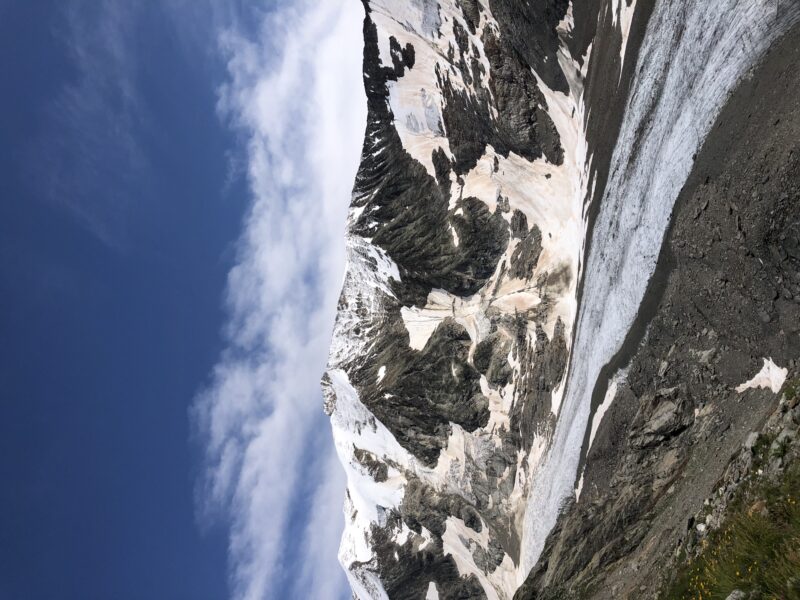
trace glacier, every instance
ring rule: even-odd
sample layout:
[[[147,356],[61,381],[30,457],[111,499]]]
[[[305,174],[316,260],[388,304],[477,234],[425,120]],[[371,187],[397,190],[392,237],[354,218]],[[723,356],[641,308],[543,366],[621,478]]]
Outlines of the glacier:
[[[523,570],[532,568],[556,519],[561,500],[572,492],[591,407],[591,397],[602,369],[621,348],[638,310],[656,265],[673,206],[693,164],[693,159],[733,88],[777,38],[800,19],[800,3],[790,3],[781,11],[775,11],[770,0],[731,0],[709,3],[698,0],[658,1],[647,30],[612,164],[610,178],[593,228],[571,361],[562,411],[550,450],[536,473],[526,513]]]

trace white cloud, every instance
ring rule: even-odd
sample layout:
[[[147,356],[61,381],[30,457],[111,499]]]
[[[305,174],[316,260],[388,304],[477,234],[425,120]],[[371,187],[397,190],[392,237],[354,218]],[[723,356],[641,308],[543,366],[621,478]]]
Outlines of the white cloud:
[[[291,598],[340,599],[348,592],[335,556],[343,523],[344,477],[334,455],[329,426],[321,410],[319,380],[325,364],[344,267],[344,225],[366,121],[366,105],[361,78],[363,8],[354,0],[326,0],[293,3],[255,14],[257,26],[246,32],[242,26],[227,28],[220,37],[230,79],[220,91],[220,112],[243,136],[253,203],[244,224],[236,267],[230,272],[227,296],[229,311],[228,346],[214,371],[211,385],[198,399],[194,413],[207,445],[208,469],[204,496],[211,506],[228,511],[231,521],[230,560],[235,599]]]
[[[143,184],[148,172],[147,158],[140,147],[138,136],[148,117],[139,96],[135,81],[137,58],[131,47],[134,40],[133,26],[140,11],[140,3],[117,0],[102,0],[90,5],[64,4],[54,19],[54,36],[59,41],[75,71],[52,100],[45,116],[45,126],[28,162],[35,172],[32,179],[50,201],[67,209],[89,231],[108,246],[122,248],[127,244],[127,219],[133,199],[130,189],[133,183]]]

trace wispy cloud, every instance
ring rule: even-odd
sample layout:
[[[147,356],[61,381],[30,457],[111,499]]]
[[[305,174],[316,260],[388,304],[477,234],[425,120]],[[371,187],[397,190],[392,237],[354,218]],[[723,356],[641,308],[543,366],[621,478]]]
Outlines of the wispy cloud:
[[[139,3],[119,0],[103,0],[95,3],[67,3],[54,19],[53,35],[59,40],[74,71],[52,102],[46,116],[42,139],[33,146],[35,155],[29,162],[36,171],[34,179],[51,201],[67,209],[90,231],[109,246],[125,246],[125,222],[128,215],[128,205],[134,200],[128,195],[133,187],[140,189],[147,170],[147,159],[139,145],[138,136],[147,119],[136,87],[136,53],[131,51]]]
[[[229,276],[227,299],[229,314],[226,349],[215,368],[211,385],[198,399],[194,414],[207,446],[208,471],[202,492],[206,507],[225,510],[231,519],[230,562],[235,599],[294,598],[339,599],[348,595],[345,580],[335,558],[343,521],[344,476],[335,460],[329,427],[321,408],[319,380],[325,364],[344,265],[344,225],[366,119],[366,106],[361,83],[361,6],[353,0],[293,2],[241,16],[241,25],[227,28],[221,36],[221,46],[227,61],[229,80],[220,91],[220,112],[242,135],[252,200],[239,247],[237,264]]]

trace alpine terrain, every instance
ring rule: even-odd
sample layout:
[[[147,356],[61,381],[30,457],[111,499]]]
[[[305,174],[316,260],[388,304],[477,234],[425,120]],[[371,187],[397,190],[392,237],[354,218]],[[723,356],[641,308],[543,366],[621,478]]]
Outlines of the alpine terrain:
[[[339,457],[347,472],[346,525],[339,555],[356,599],[711,598],[800,598],[800,513],[786,513],[798,464],[800,315],[800,0],[365,0],[363,79],[370,112],[347,227],[348,262],[323,389]],[[778,531],[761,556],[749,549],[750,573],[716,577],[711,554],[737,538],[737,514]],[[735,557],[734,546],[713,556]]]

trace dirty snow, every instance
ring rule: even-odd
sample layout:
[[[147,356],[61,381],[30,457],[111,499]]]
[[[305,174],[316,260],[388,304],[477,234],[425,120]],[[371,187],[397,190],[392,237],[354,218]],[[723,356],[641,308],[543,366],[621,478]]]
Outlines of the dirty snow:
[[[769,389],[775,394],[779,393],[784,384],[788,374],[788,369],[778,367],[771,359],[763,358],[764,363],[760,372],[751,379],[736,388],[737,393],[741,393],[749,389],[758,389],[762,388]]]

